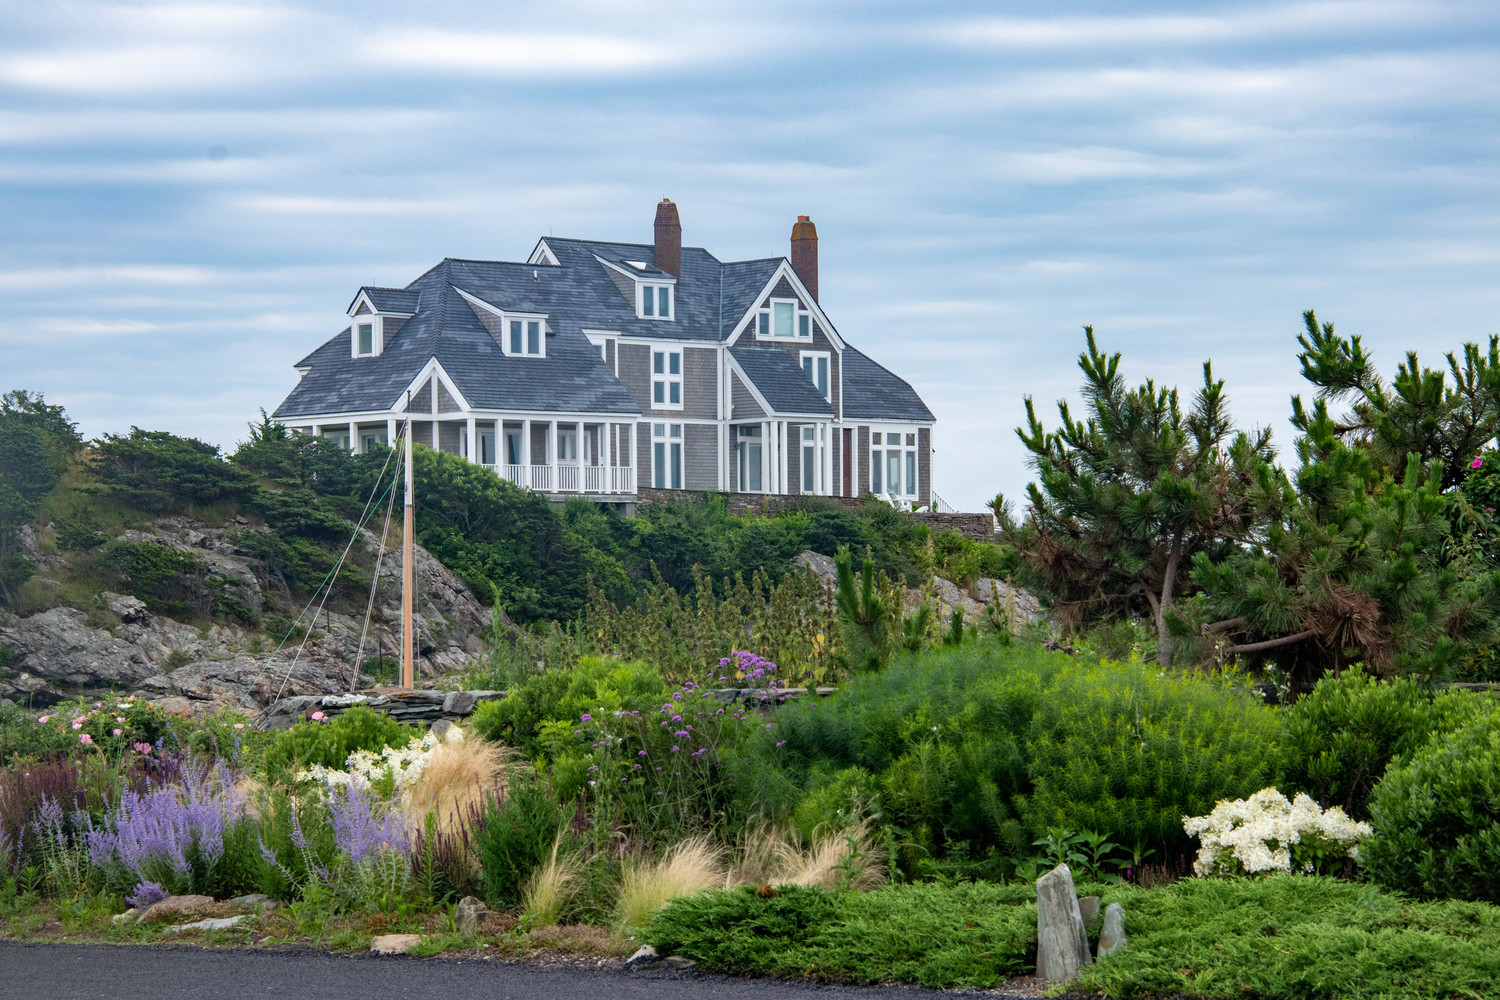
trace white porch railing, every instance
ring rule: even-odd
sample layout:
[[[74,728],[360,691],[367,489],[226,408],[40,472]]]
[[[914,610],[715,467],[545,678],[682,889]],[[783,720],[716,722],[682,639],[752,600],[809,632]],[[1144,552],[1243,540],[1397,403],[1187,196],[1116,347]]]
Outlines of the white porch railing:
[[[634,467],[612,467],[609,469],[611,484],[610,492],[617,493],[635,493],[636,483]]]
[[[585,492],[605,492],[607,467],[601,466],[584,466],[583,471],[584,477],[583,488]]]
[[[533,465],[529,466],[530,474],[529,485],[535,490],[547,492],[552,490],[552,467],[548,465]]]
[[[557,492],[581,492],[580,482],[581,478],[579,465],[571,464],[561,464],[557,466],[558,478]]]
[[[586,466],[571,464],[560,464],[556,467],[555,488],[552,465],[537,465],[487,464],[483,467],[494,470],[497,475],[521,486],[528,486],[542,492],[619,494],[635,492],[635,469],[628,467]]]
[[[526,473],[528,467],[524,465],[506,464],[498,467],[502,477],[518,485],[523,486],[528,485]]]

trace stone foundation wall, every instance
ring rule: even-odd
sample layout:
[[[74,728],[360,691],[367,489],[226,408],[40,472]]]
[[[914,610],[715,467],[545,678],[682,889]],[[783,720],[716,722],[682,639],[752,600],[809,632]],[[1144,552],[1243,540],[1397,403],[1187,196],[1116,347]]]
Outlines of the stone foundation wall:
[[[830,503],[847,510],[858,510],[871,500],[867,498],[830,496],[820,497],[750,493],[723,493],[730,513],[738,516],[748,513],[770,513],[783,508],[795,509],[809,503]],[[909,514],[936,529],[954,530],[974,541],[993,541],[994,525],[992,516],[989,512],[970,513],[915,511]],[[697,502],[710,495],[708,491],[672,490],[641,487],[637,489],[638,504],[661,503],[684,498]]]

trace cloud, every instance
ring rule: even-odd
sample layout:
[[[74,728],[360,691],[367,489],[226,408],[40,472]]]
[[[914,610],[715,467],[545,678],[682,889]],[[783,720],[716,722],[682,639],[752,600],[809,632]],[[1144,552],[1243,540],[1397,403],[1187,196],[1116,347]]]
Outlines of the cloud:
[[[505,33],[392,27],[380,31],[360,45],[365,59],[376,65],[447,74],[472,74],[526,78],[589,77],[639,73],[682,64],[701,55],[669,43],[609,35]]]

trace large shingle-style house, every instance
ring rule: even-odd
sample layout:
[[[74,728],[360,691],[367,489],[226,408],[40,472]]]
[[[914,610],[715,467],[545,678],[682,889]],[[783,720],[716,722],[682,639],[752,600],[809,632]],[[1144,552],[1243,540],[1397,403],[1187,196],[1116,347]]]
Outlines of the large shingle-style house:
[[[391,441],[409,406],[414,441],[482,463],[506,478],[558,498],[575,495],[628,504],[645,488],[855,496],[869,492],[924,504],[930,500],[932,414],[910,385],[847,343],[818,304],[817,234],[805,215],[792,228],[790,256],[722,263],[703,248],[683,247],[677,207],[665,198],[657,207],[652,245],[543,238],[525,263],[445,259],[404,288],[361,287],[348,309],[351,325],[295,365],[302,378],[273,416],[290,427],[339,440],[357,452]]]

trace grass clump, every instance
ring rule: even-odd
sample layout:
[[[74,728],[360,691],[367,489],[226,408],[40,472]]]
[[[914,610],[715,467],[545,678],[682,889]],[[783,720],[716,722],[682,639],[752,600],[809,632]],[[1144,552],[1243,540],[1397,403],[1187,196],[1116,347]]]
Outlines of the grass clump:
[[[628,863],[623,870],[619,898],[619,923],[626,929],[645,927],[656,913],[673,900],[725,885],[724,851],[707,837],[699,836],[678,842],[659,860]]]
[[[563,837],[559,836],[554,840],[549,858],[532,872],[525,884],[522,896],[523,910],[530,926],[539,927],[554,925],[558,922],[574,893],[583,862],[576,854],[561,850]]]

